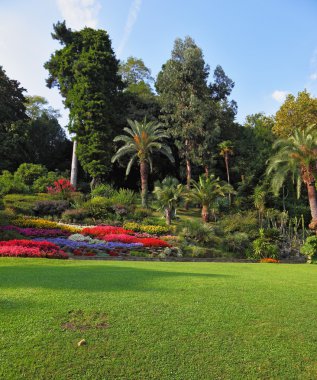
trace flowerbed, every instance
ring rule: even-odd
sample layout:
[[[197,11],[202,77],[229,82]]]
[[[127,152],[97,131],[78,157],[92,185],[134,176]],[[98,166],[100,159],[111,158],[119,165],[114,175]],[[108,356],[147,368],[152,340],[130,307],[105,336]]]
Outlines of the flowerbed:
[[[130,250],[146,249],[149,253],[158,254],[162,248],[171,247],[166,241],[153,237],[147,234],[135,234],[134,231],[120,227],[108,226],[101,226],[82,228],[75,228],[42,219],[30,218],[19,218],[16,225],[11,225],[0,227],[1,229],[9,231],[14,231],[33,240],[9,240],[5,242],[0,242],[0,256],[7,256],[36,257],[48,257],[65,258],[66,252],[74,256],[112,256],[129,255]],[[72,229],[75,233],[71,234]]]
[[[0,241],[0,256],[19,257],[41,257],[50,258],[67,259],[68,255],[57,245],[53,244],[50,242],[40,242],[28,240],[11,240],[9,241]]]
[[[168,233],[171,231],[171,228],[166,226],[149,225],[145,225],[133,222],[127,222],[125,223],[124,224],[124,228],[129,229],[131,229],[137,232],[142,232],[147,233],[153,235],[160,235]]]
[[[29,237],[46,237],[65,236],[69,236],[71,232],[67,231],[64,231],[60,229],[49,229],[35,228],[29,227],[23,228],[15,226],[9,225],[10,226],[6,226],[0,227],[1,230],[8,230],[15,231],[24,236]]]

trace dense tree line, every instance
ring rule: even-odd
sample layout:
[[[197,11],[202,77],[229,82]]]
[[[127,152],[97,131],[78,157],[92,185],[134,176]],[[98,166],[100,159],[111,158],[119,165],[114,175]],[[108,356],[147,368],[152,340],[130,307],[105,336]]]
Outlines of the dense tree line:
[[[207,177],[213,174],[232,185],[235,190],[232,203],[243,210],[253,206],[255,193],[263,195],[264,202],[269,206],[283,208],[290,204],[296,195],[290,175],[284,182],[282,199],[274,197],[270,191],[270,184],[265,176],[267,163],[273,152],[273,144],[277,137],[288,137],[297,128],[305,129],[307,125],[317,122],[317,102],[305,90],[296,96],[289,95],[275,117],[257,113],[248,116],[243,125],[236,122],[237,104],[230,98],[234,83],[220,65],[215,65],[213,72],[205,61],[202,51],[192,38],[176,39],[169,58],[163,65],[156,78],[152,77],[151,72],[141,58],[130,57],[125,61],[120,62],[113,51],[110,38],[106,31],[87,28],[77,31],[70,30],[63,21],[53,26],[52,38],[58,41],[62,47],[55,51],[44,65],[48,72],[47,86],[58,88],[70,113],[68,131],[77,144],[76,153],[81,167],[80,180],[84,182],[111,182],[117,186],[140,188],[138,167],[132,165],[129,155],[117,155],[115,160],[111,160],[118,148],[125,149],[113,139],[129,129],[127,119],[144,126],[151,122],[163,128],[165,141],[173,157],[174,165],[160,154],[160,149],[152,149],[151,159],[154,163],[152,173],[143,164],[143,170],[148,181],[142,183],[143,189],[152,188],[156,179],[161,181],[168,175],[186,183],[189,188],[192,179],[198,180],[202,173]],[[0,66],[0,169],[14,171],[23,162],[42,164],[50,171],[70,169],[71,143],[58,121],[58,112],[50,108],[45,99],[39,96],[29,97],[17,81],[9,78]],[[146,132],[142,130],[139,137],[129,132],[130,140],[123,136],[121,140],[135,149],[134,160],[142,160],[142,155],[133,145],[141,144]]]

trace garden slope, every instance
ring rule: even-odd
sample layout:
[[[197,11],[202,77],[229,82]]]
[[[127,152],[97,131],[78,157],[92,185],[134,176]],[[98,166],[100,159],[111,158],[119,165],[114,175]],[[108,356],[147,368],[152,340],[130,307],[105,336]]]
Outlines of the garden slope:
[[[317,266],[299,265],[255,264],[115,262],[67,262],[55,260],[1,258],[0,263],[0,378],[11,379],[180,379],[317,379],[317,297]],[[100,314],[104,316],[104,324],[99,328],[96,319]],[[83,338],[87,340],[87,346],[77,347],[77,342]],[[64,328],[70,322],[74,329]]]

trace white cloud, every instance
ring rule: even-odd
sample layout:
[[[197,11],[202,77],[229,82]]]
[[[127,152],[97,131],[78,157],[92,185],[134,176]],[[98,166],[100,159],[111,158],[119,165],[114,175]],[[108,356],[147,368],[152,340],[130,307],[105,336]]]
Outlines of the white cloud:
[[[101,3],[97,0],[56,0],[60,12],[62,16],[66,21],[69,26],[74,29],[80,29],[86,26],[89,27],[96,28],[98,24],[98,15],[101,8]]]
[[[281,103],[285,100],[288,93],[287,91],[275,90],[271,95],[273,99],[280,103]]]
[[[310,76],[310,80],[314,81],[317,80],[317,73],[312,73]]]
[[[142,1],[143,0],[133,0],[129,12],[125,26],[123,36],[120,43],[117,51],[117,55],[120,57],[125,47],[128,40],[133,29],[133,27],[136,21],[141,7]]]

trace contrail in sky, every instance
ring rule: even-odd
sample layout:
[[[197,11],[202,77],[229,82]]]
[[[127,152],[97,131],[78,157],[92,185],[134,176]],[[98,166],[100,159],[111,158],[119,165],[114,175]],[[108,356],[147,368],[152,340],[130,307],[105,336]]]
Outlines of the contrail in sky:
[[[125,47],[128,40],[133,29],[133,27],[136,21],[141,7],[142,1],[143,0],[133,0],[129,12],[125,26],[123,36],[120,43],[117,53],[118,57],[120,57]]]

